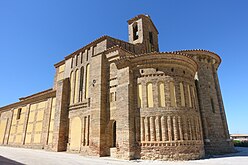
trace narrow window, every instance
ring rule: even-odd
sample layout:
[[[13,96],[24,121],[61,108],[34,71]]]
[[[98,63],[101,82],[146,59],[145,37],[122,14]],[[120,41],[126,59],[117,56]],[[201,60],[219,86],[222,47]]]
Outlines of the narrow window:
[[[81,54],[80,58],[80,62],[82,65],[83,61],[83,52],[80,52],[80,56]]]
[[[89,142],[90,132],[90,115],[88,115],[88,124],[87,124],[88,126],[87,130],[88,128],[87,133],[87,140],[88,138],[87,142],[87,146],[89,146]]]
[[[136,22],[133,26],[133,40],[137,40],[138,38],[138,26]]]
[[[80,99],[82,102],[83,94],[83,89],[84,75],[84,67],[81,67],[80,72],[80,80],[79,93]]]
[[[149,32],[149,41],[152,46],[153,44],[153,33],[151,32]]]
[[[149,107],[153,107],[153,96],[152,83],[148,83],[147,86],[147,106]]]
[[[17,113],[17,117],[16,120],[19,120],[21,118],[21,114],[22,108],[19,108]]]
[[[210,98],[211,102],[211,107],[214,114],[215,112],[215,110],[213,98]]]
[[[111,92],[109,96],[109,102],[113,102],[114,100],[114,92]]]
[[[77,69],[75,73],[75,77],[76,75],[75,80],[74,86],[75,85],[74,89],[75,89],[74,95],[74,99],[73,102],[78,102],[79,101],[78,98],[79,94],[78,96],[79,91],[78,93],[79,89],[79,70]]]
[[[71,68],[73,68],[73,58],[71,58]]]
[[[89,97],[89,90],[88,92],[89,84],[89,80],[90,66],[91,65],[87,64],[86,69],[85,82],[86,83],[85,86],[85,99]]]
[[[74,98],[73,100],[74,94],[74,72],[71,72],[70,79],[70,102],[72,105]]]
[[[158,88],[159,100],[159,107],[165,107],[165,92],[163,91],[165,91],[164,87],[164,83],[163,82],[159,82],[158,84]]]
[[[196,107],[196,98],[194,88],[195,87],[191,87],[192,95],[192,105],[195,109]]]
[[[85,147],[87,140],[87,133],[86,135],[87,131],[86,125],[87,127],[86,122],[87,124],[87,117],[84,117],[84,122],[83,127],[84,125],[83,130],[83,144]]]
[[[90,48],[88,50],[87,48],[86,60],[87,61],[88,61]]]
[[[93,46],[92,49],[92,57],[94,55],[96,46]]]
[[[142,85],[140,84],[139,83],[137,89],[137,93],[138,99],[137,97],[138,103],[138,108],[142,108],[143,107],[142,94]]]
[[[172,107],[176,107],[176,98],[175,87],[174,82],[170,82],[170,93],[171,105]]]
[[[181,101],[181,106],[185,107],[185,101],[184,88],[182,81],[179,85],[180,85],[180,89]]]
[[[113,141],[112,144],[113,142],[112,146],[115,147],[116,147],[116,121],[114,121],[113,124],[113,133],[112,131],[113,137]]]
[[[189,106],[190,107],[192,107],[192,103],[191,96],[190,87],[191,86],[187,85],[188,94]]]
[[[76,55],[76,59],[75,64],[77,67],[78,63],[78,59],[79,55]]]

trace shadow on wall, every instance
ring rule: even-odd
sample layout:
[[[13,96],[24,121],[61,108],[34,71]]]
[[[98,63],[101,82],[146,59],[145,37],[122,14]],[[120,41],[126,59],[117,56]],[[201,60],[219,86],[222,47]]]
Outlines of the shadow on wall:
[[[235,150],[238,152],[222,155],[212,155],[211,158],[216,158],[231,157],[248,157],[248,147],[235,147]]]
[[[0,164],[3,165],[24,165],[24,164],[17,162],[7,158],[0,156]]]

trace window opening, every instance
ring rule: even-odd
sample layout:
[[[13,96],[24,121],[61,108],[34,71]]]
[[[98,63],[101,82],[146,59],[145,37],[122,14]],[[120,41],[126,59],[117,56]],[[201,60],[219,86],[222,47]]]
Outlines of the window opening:
[[[138,26],[139,25],[135,24],[133,26],[133,40],[137,40],[138,38]]]
[[[22,108],[19,108],[17,114],[17,119],[18,121],[21,117],[21,114]]]

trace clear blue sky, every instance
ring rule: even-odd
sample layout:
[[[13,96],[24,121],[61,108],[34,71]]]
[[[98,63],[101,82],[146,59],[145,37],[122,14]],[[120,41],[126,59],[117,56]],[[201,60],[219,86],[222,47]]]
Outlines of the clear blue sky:
[[[206,1],[200,0],[145,0],[141,1],[127,0],[120,1],[116,0],[75,0],[66,1],[64,0],[27,0],[23,1],[17,0],[2,0],[0,3],[0,74],[0,106],[18,101],[18,98],[32,94],[52,87],[55,70],[53,64],[62,60],[65,56],[82,47],[93,40],[105,34],[123,40],[127,40],[127,20],[139,14],[149,14],[153,20],[159,31],[159,37],[160,51],[171,51],[185,49],[206,49],[215,52],[220,55],[222,59],[222,63],[219,68],[219,76],[229,127],[230,133],[248,133],[248,110],[247,106],[248,102],[248,31],[248,0],[210,0]]]

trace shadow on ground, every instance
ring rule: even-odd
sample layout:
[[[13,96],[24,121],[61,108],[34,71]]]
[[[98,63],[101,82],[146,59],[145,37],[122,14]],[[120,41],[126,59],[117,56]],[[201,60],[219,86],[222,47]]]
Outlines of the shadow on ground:
[[[211,158],[217,158],[232,157],[244,157],[248,156],[248,147],[235,147],[235,150],[238,152],[222,155],[212,155]]]
[[[0,156],[0,165],[24,165],[24,164],[17,162],[7,158]]]

